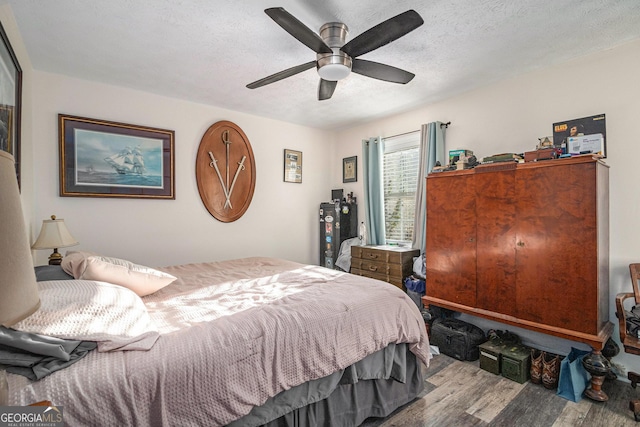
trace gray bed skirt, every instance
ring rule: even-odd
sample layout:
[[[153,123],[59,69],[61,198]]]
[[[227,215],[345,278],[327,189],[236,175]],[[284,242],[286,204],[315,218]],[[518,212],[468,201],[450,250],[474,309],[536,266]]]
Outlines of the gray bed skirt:
[[[384,417],[390,414],[396,409],[414,400],[424,388],[424,382],[421,370],[421,363],[409,350],[407,344],[392,344],[347,368],[327,377],[305,383],[270,398],[265,404],[254,408],[251,413],[228,425],[233,427],[246,426],[291,427],[341,426],[357,426],[370,417]]]

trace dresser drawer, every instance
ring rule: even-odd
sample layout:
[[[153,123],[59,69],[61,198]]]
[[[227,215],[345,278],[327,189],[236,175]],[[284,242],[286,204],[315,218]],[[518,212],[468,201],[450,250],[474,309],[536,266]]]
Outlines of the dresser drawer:
[[[373,247],[361,246],[351,246],[352,253],[352,257],[362,259],[373,261],[379,261],[385,263],[399,264],[401,265],[406,254],[406,252],[393,251],[386,249],[381,249]]]
[[[374,261],[367,259],[361,259],[353,258],[352,261],[352,266],[357,269],[373,273],[395,276],[402,276],[402,264],[394,264],[382,262]]]

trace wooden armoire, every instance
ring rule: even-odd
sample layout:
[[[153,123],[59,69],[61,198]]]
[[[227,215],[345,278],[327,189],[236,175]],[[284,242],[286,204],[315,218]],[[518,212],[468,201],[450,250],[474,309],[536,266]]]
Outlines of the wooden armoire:
[[[425,303],[588,344],[598,353],[613,331],[613,325],[609,320],[609,231],[608,166],[591,155],[519,164],[510,163],[481,166],[470,170],[435,173],[427,176],[426,288]]]

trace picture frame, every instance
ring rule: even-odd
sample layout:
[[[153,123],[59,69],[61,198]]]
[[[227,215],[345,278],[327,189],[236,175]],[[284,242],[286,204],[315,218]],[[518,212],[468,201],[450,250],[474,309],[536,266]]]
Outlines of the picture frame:
[[[302,152],[288,149],[284,149],[284,163],[283,167],[284,171],[284,182],[297,183],[302,183]]]
[[[20,144],[21,128],[21,106],[22,84],[22,71],[16,56],[12,48],[7,35],[0,22],[0,135],[0,150],[7,152],[14,157],[17,181],[19,188],[21,183],[21,148]]]
[[[357,156],[353,156],[351,157],[343,158],[343,169],[342,167],[343,175],[343,183],[357,182]]]
[[[62,114],[59,113],[60,197],[97,197],[132,198],[175,199],[174,169],[175,165],[174,145],[175,131],[169,130]]]

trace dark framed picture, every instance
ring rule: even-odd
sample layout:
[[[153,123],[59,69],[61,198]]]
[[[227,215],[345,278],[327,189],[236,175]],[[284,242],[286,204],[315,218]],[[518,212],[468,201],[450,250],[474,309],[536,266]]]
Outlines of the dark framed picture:
[[[115,122],[59,114],[60,186],[60,195],[72,197],[106,197],[175,199],[174,166],[174,131]]]
[[[357,182],[357,156],[343,158],[343,183]]]
[[[21,117],[21,105],[22,71],[5,31],[0,22],[0,138],[0,150],[10,153],[14,158],[18,184],[20,187],[20,139]]]
[[[298,183],[302,183],[302,152],[288,149],[284,149],[284,182]]]

